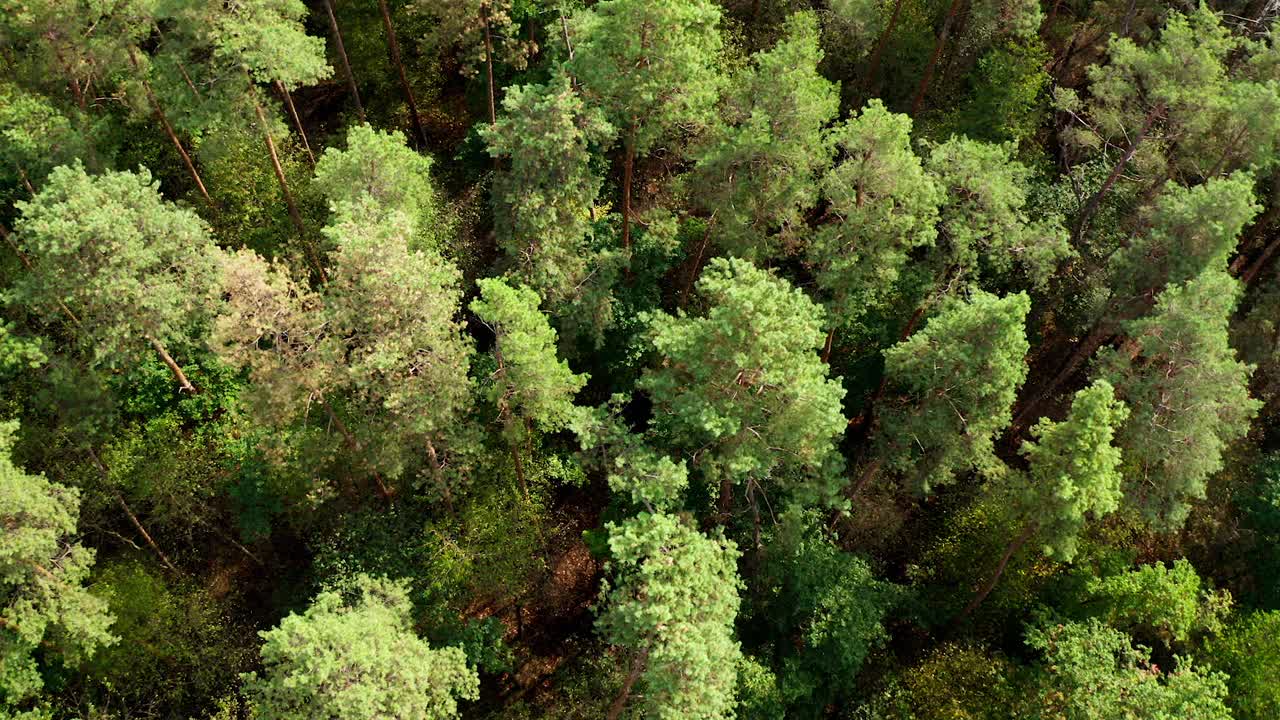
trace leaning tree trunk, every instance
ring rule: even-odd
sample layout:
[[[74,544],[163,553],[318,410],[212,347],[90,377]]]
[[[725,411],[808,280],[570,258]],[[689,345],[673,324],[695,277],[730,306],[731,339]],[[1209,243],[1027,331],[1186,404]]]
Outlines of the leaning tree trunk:
[[[489,18],[486,12],[482,18],[486,68],[488,109],[490,125],[496,125],[496,96],[494,76],[493,47]]]
[[[395,32],[386,0],[378,0],[391,59],[397,71],[409,108],[413,125],[419,142],[422,147],[426,147],[426,135],[421,122],[415,98],[402,61]]]
[[[1026,525],[1020,534],[1013,539],[1007,547],[997,566],[996,571],[967,605],[952,621],[952,626],[957,625],[974,612],[981,604],[995,587],[1006,569],[1011,557],[1032,537],[1038,525],[1033,522]]]
[[[194,394],[198,392],[196,388],[192,385],[187,377],[181,368],[167,351],[163,345],[157,338],[148,335],[146,338],[166,366],[174,376],[179,385],[182,392]]]
[[[963,0],[952,0],[951,4],[932,53],[926,67],[912,104],[910,113],[913,117],[919,112],[936,69],[937,64],[950,33],[961,4]]]
[[[283,99],[301,139],[310,164],[314,170],[316,163],[314,155],[310,147],[307,135],[304,127],[301,122],[300,117],[293,102],[291,94],[287,87],[281,82],[277,80],[276,85]]]
[[[366,122],[366,117],[352,69],[348,58],[338,22],[332,4],[332,0],[324,0],[325,7],[336,48],[343,67],[349,88],[361,122]]]
[[[897,24],[903,4],[903,0],[896,0],[889,20],[879,37],[868,64],[865,86],[869,94],[877,76],[883,52]]]
[[[1100,188],[1089,198],[1081,212],[1075,227],[1075,239],[1079,240],[1087,228],[1088,221],[1098,208],[1105,197],[1119,178],[1126,166],[1133,158],[1154,122],[1164,111],[1164,103],[1159,103],[1148,112],[1141,127],[1130,143],[1125,153],[1116,164]]]
[[[647,648],[636,653],[633,659],[631,668],[620,693],[611,705],[607,715],[607,720],[618,720],[626,706],[627,701],[633,688],[643,671],[648,657],[648,650]]]
[[[1067,380],[1104,344],[1114,336],[1111,324],[1101,320],[1085,339],[1081,341],[1067,361],[1049,382],[1040,389],[1024,406],[1011,423],[1010,430],[1015,437],[1024,429],[1033,418],[1040,404],[1049,397]]]
[[[624,147],[623,189],[622,208],[622,239],[624,252],[630,254],[631,244],[631,200],[635,150],[636,123],[633,119]]]
[[[273,169],[285,200],[290,218],[299,234],[305,253],[323,283],[328,283],[328,277],[316,251],[308,239],[307,232],[280,162],[277,150],[263,109],[255,94],[253,100],[258,122],[268,150]]]
[[[134,48],[129,47],[129,55],[132,66],[139,75],[144,89],[152,108],[169,138],[179,154],[183,162],[204,200],[211,206],[213,205],[211,198],[191,158],[181,143],[156,96],[150,83],[143,75]]]

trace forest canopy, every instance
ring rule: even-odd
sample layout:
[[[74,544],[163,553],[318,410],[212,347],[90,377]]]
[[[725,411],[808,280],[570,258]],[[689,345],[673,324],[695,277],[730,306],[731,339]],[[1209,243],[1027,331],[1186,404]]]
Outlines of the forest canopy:
[[[0,0],[0,720],[499,720],[1169,720],[1274,720],[1280,716],[1280,4],[1256,0]]]

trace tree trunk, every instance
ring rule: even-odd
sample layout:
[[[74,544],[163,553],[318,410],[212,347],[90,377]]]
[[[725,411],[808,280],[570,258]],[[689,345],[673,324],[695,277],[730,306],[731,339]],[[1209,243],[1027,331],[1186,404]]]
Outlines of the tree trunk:
[[[1280,247],[1280,234],[1277,234],[1254,261],[1251,263],[1241,276],[1241,281],[1247,286],[1252,285],[1257,277]]]
[[[733,495],[733,484],[732,477],[727,475],[721,479],[718,501],[718,509],[724,523],[732,513]]]
[[[995,572],[963,610],[952,620],[952,626],[957,625],[969,616],[978,608],[997,584],[1012,557],[1031,537],[1037,528],[1037,524],[1033,522],[1026,525],[1019,535],[1010,542],[1000,560]]]
[[[148,341],[174,376],[178,383],[182,392],[195,394],[199,391],[192,385],[181,368],[174,360],[159,340],[151,336],[146,336]]]
[[[895,0],[894,7],[888,22],[879,37],[868,63],[865,85],[868,96],[876,81],[883,52],[891,35],[896,27],[903,4],[903,0]]]
[[[310,147],[306,132],[301,122],[292,99],[291,94],[281,81],[276,81],[276,85],[281,94],[283,99],[301,139],[305,150],[309,159],[310,164],[314,170],[316,163],[314,155]]]
[[[829,331],[826,337],[824,347],[821,358],[823,363],[829,364],[835,336],[836,336],[837,329],[834,325]]]
[[[348,85],[361,122],[367,122],[360,96],[345,48],[341,33],[331,0],[324,0],[324,4],[337,51],[344,70]]]
[[[936,66],[949,35],[962,0],[952,0],[938,38],[923,75],[911,107],[910,114],[913,116],[917,115],[922,105],[936,68]]]
[[[635,136],[637,131],[636,122],[633,121],[629,130],[627,138],[624,143],[624,157],[622,223],[622,238],[624,250],[629,256],[631,245],[630,227],[631,223],[631,199],[634,161],[635,155]]]
[[[88,452],[94,463],[98,468],[105,482],[136,529],[146,542],[158,556],[163,565],[178,575],[182,574],[170,561],[135,515],[125,500],[123,496],[111,483],[109,470],[91,447]]]
[[[255,96],[254,105],[260,128],[269,151],[270,160],[275,174],[285,199],[290,218],[300,236],[300,240],[311,264],[318,274],[322,282],[327,284],[328,276],[314,248],[308,238],[306,229],[286,179],[268,123],[260,103]]]
[[[694,284],[695,284],[704,254],[709,242],[709,238],[716,221],[716,210],[708,220],[708,224],[701,242],[687,281],[682,293],[680,303],[681,309],[686,306]]]
[[[1080,365],[1090,358],[1094,352],[1113,336],[1110,326],[1101,321],[1078,346],[1058,373],[1030,399],[1014,419],[1009,430],[1014,436],[1018,435],[1033,417],[1041,402],[1052,394],[1056,389],[1076,372]]]
[[[647,648],[636,653],[633,658],[631,668],[620,693],[611,705],[607,715],[607,720],[617,720],[622,713],[635,683],[643,672],[648,656]]]
[[[456,515],[451,490],[448,483],[445,478],[434,443],[428,439],[426,445],[434,479],[441,489],[443,499],[448,513],[451,519],[456,519]]]
[[[81,87],[62,51],[57,45],[55,40],[55,55],[66,77],[73,96],[77,104],[81,111],[87,111],[87,105],[85,96]]]
[[[1042,32],[1048,31],[1058,14],[1058,13],[1063,0],[1055,0],[1042,26]]]
[[[425,147],[427,142],[425,132],[421,123],[415,98],[402,61],[395,32],[392,23],[386,0],[378,0],[391,59],[397,71],[409,108],[414,128],[421,147]]]
[[[850,501],[854,500],[877,475],[882,465],[882,460],[877,458],[869,463],[864,469],[858,480],[848,493],[847,497]]]
[[[486,12],[482,17],[485,52],[488,109],[490,124],[492,126],[496,125],[496,97],[493,64],[493,45],[489,20]]]
[[[1141,127],[1130,143],[1128,148],[1122,157],[1115,165],[1101,187],[1089,198],[1081,212],[1075,227],[1075,240],[1079,240],[1087,228],[1087,224],[1090,218],[1097,210],[1104,198],[1118,179],[1127,165],[1136,153],[1141,143],[1155,121],[1165,111],[1162,103],[1153,107],[1147,114]]]
[[[151,104],[167,135],[178,152],[204,200],[212,207],[213,203],[209,194],[189,155],[178,138],[155,94],[149,80],[143,76],[140,64],[137,59],[135,49],[131,46],[128,51],[132,66],[139,76],[148,99]]]

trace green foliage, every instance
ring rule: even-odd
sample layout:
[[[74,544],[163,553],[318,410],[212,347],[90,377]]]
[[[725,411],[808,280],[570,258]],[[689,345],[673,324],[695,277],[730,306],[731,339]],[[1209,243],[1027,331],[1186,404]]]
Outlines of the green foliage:
[[[736,256],[759,260],[775,255],[780,245],[792,244],[802,231],[804,214],[817,203],[816,176],[829,164],[831,152],[824,129],[838,114],[838,86],[820,75],[817,68],[822,59],[817,20],[813,13],[798,13],[788,18],[782,39],[772,49],[756,54],[750,67],[733,81],[723,114],[727,123],[717,126],[697,152],[696,165],[686,183],[695,190],[693,203],[711,213],[712,235],[717,244]]]
[[[1027,187],[1032,170],[1011,158],[1014,147],[988,144],[954,136],[945,143],[932,148],[926,165],[944,191],[941,207],[941,236],[947,241],[944,250],[947,263],[962,277],[966,272],[979,275],[979,268],[988,268],[998,275],[1007,275],[1016,267],[1021,271],[1023,286],[1044,287],[1061,261],[1074,255],[1060,217],[1051,216],[1032,220],[1026,215]]]
[[[0,525],[6,529],[0,537],[0,712],[22,712],[21,708],[40,691],[43,683],[36,658],[37,652],[52,654],[71,666],[93,656],[95,651],[118,641],[109,631],[113,619],[105,602],[82,587],[94,564],[95,551],[75,541],[79,511],[79,491],[20,470],[10,459],[16,423],[0,424]]]
[[[1075,394],[1068,417],[1061,423],[1043,419],[1029,432],[1037,439],[1023,442],[1022,451],[1030,467],[1026,483],[1015,491],[1014,503],[1026,520],[1036,526],[1042,551],[1049,557],[1070,562],[1077,552],[1079,536],[1089,520],[1096,520],[1116,510],[1121,500],[1120,450],[1112,445],[1115,429],[1128,417],[1128,408],[1114,398],[1114,388],[1104,380],[1098,380]]]
[[[592,163],[591,149],[612,140],[614,130],[599,110],[587,107],[565,76],[544,86],[532,85],[508,88],[502,102],[503,112],[497,124],[479,129],[492,157],[510,160],[494,179],[493,201],[498,242],[516,279],[536,289],[564,329],[590,331],[598,339],[612,321],[611,279],[620,260],[612,253],[595,251],[589,237],[593,232],[594,207],[603,179]]]
[[[242,0],[217,9],[209,35],[215,48],[214,57],[245,69],[259,82],[280,82],[290,89],[316,83],[331,76],[333,69],[326,63],[323,40],[307,35],[301,23],[308,11],[302,0]]]
[[[973,469],[988,475],[998,475],[1004,467],[994,454],[994,440],[1011,422],[1011,405],[1026,375],[1025,356],[1029,347],[1023,326],[1031,303],[1023,292],[1002,298],[975,290],[968,301],[952,300],[917,334],[885,351],[885,370],[890,386],[900,397],[886,402],[879,414],[878,450],[885,466],[904,477],[909,487],[927,494],[936,487],[954,482],[955,474]]]
[[[478,280],[482,296],[471,303],[471,310],[496,334],[494,353],[499,368],[489,389],[489,398],[505,418],[517,417],[536,424],[545,431],[554,432],[566,427],[576,414],[573,398],[586,382],[587,376],[573,373],[566,363],[556,357],[556,333],[538,309],[540,298],[534,290],[523,286],[513,287],[499,279]],[[515,432],[514,427],[508,427],[509,432]]]
[[[1170,568],[1160,562],[1142,566],[1133,571],[1103,578],[1095,578],[1087,587],[1091,603],[1098,603],[1106,622],[1120,630],[1132,632],[1138,630],[1169,645],[1174,642],[1185,643],[1195,634],[1218,632],[1222,627],[1222,620],[1231,607],[1231,593],[1213,591],[1203,587],[1203,582],[1191,564],[1184,559],[1177,559]]]
[[[939,206],[942,201],[941,190],[910,147],[911,117],[889,112],[879,100],[871,100],[858,115],[836,129],[832,137],[844,158],[821,179],[822,193],[837,221],[814,233],[807,258],[817,269],[817,284],[830,295],[833,320],[846,325],[856,324],[866,312],[886,304],[913,249],[934,243]]]
[[[623,134],[628,149],[642,155],[681,129],[709,122],[722,80],[718,72],[718,56],[723,46],[719,31],[720,11],[710,0],[604,0],[586,11],[574,14],[575,54],[568,66],[590,100],[602,107],[611,123]]]
[[[1144,718],[1193,717],[1208,720],[1230,720],[1232,715],[1224,703],[1227,694],[1226,675],[1193,667],[1189,659],[1179,659],[1174,670],[1165,672],[1151,663],[1146,648],[1131,645],[1130,638],[1095,621],[1087,623],[1072,623],[1032,629],[1027,636],[1028,645],[1045,655],[1038,683],[1041,689],[1022,716],[1032,718],[1075,720],[1100,720],[1123,717]]]
[[[890,638],[883,622],[888,612],[904,598],[901,588],[876,578],[866,560],[840,551],[820,528],[820,518],[812,513],[794,513],[784,518],[778,535],[768,546],[761,582],[769,601],[758,613],[769,629],[782,670],[777,680],[780,693],[789,706],[788,717],[820,717],[826,705],[848,700],[854,693],[856,678],[868,655]]]
[[[1247,395],[1251,368],[1237,361],[1228,341],[1227,323],[1239,291],[1238,282],[1221,270],[1210,269],[1183,284],[1170,286],[1159,296],[1154,314],[1129,323],[1127,330],[1136,347],[1132,351],[1110,351],[1101,357],[1099,373],[1116,387],[1117,396],[1131,408],[1131,415],[1116,436],[1123,453],[1127,496],[1154,526],[1171,530],[1181,526],[1190,510],[1189,502],[1205,497],[1205,480],[1222,467],[1222,453],[1227,444],[1244,434],[1260,403]]]
[[[255,717],[288,718],[338,717],[370,720],[391,715],[419,720],[445,720],[458,717],[458,701],[478,698],[478,679],[474,670],[467,666],[465,653],[456,648],[434,648],[413,633],[409,620],[410,603],[404,585],[360,575],[353,583],[358,598],[350,601],[334,589],[320,593],[303,615],[290,614],[273,630],[261,632],[264,675],[250,673],[244,677],[246,694],[252,699]]]
[[[333,216],[331,226],[340,226],[363,220],[361,208],[372,206],[389,215],[399,212],[408,216],[415,232],[409,243],[410,250],[429,250],[443,253],[448,249],[442,227],[444,221],[439,198],[431,179],[432,159],[408,148],[401,132],[381,132],[365,124],[352,126],[346,133],[346,150],[328,147],[315,167],[315,188],[328,198]]]
[[[1230,692],[1227,701],[1236,720],[1261,720],[1274,717],[1280,712],[1280,688],[1274,680],[1280,671],[1280,611],[1249,613],[1231,622],[1220,636],[1210,642],[1206,654],[1210,662],[1229,676],[1227,683]]]
[[[192,212],[164,201],[148,172],[112,172],[93,177],[78,166],[56,168],[41,191],[32,201],[19,203],[22,215],[15,229],[18,243],[34,268],[7,291],[6,301],[25,306],[49,322],[69,322],[94,360],[109,366],[136,364],[151,341],[169,344],[183,340],[191,328],[198,328],[213,312],[219,252],[208,236],[207,226]]]
[[[739,649],[732,627],[739,607],[736,545],[722,536],[706,537],[674,515],[643,513],[620,524],[608,523],[611,579],[604,583],[600,595],[602,607],[595,626],[609,642],[632,650],[634,663],[642,666],[644,716],[664,720],[732,717]]]
[[[1003,656],[980,647],[948,642],[934,650],[919,664],[903,670],[896,684],[871,703],[872,717],[888,720],[1001,720],[1016,716],[1014,709],[1019,699],[1018,668]]]
[[[1051,62],[1051,55],[1040,40],[1034,37],[1024,42],[1001,42],[982,56],[969,79],[971,96],[967,103],[956,109],[944,124],[945,128],[977,140],[998,143],[1012,143],[1024,149],[1031,143],[1045,118],[1047,107],[1047,92],[1051,78],[1044,68]]]
[[[120,638],[120,642],[97,653],[85,669],[91,678],[102,685],[109,702],[118,702],[136,712],[165,713],[167,708],[186,708],[189,714],[200,713],[238,687],[237,671],[249,667],[252,651],[249,633],[241,632],[229,619],[226,605],[204,589],[187,580],[168,582],[156,571],[134,560],[108,564],[95,573],[94,594],[105,599],[116,621],[112,629]]]
[[[704,317],[656,315],[651,319],[651,341],[661,360],[645,373],[638,386],[653,398],[657,430],[679,447],[697,453],[694,466],[709,480],[751,486],[772,479],[805,503],[832,503],[844,479],[833,475],[839,461],[835,445],[846,424],[840,409],[844,391],[815,353],[822,338],[823,310],[784,280],[743,260],[718,258],[709,263],[696,286],[708,309]],[[785,468],[806,473],[800,480],[788,480],[780,471]]]

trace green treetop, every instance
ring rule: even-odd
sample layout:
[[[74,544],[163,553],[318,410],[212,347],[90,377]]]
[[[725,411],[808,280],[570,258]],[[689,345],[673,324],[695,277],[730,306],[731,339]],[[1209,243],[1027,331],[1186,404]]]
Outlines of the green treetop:
[[[820,75],[817,68],[822,59],[817,18],[812,12],[800,12],[787,19],[782,39],[771,49],[754,55],[752,65],[731,83],[726,111],[731,121],[714,132],[698,153],[697,166],[687,180],[694,202],[713,214],[715,241],[731,253],[751,260],[772,256],[803,224],[803,214],[817,203],[816,175],[828,166],[831,154],[824,127],[836,117],[839,107],[838,86]]]
[[[1247,172],[1238,172],[1224,178],[1214,178],[1190,188],[1174,184],[1168,185],[1155,202],[1150,214],[1149,229],[1120,251],[1116,272],[1120,300],[1160,290],[1166,285],[1186,282],[1207,269],[1225,267],[1229,256],[1234,251],[1241,232],[1262,208],[1255,200],[1253,175]]]
[[[815,352],[822,340],[823,310],[788,282],[741,259],[716,258],[708,266],[696,286],[709,307],[704,317],[658,315],[651,320],[651,340],[662,361],[646,371],[639,385],[654,399],[656,427],[677,445],[693,453],[695,464],[709,480],[721,482],[721,510],[727,512],[733,484],[744,484],[750,498],[768,477],[778,482],[786,475],[775,471],[784,468],[820,476],[816,482],[798,483],[789,488],[804,502],[829,502],[838,490],[838,479],[830,472],[839,459],[835,446],[846,425],[841,408],[844,390]]]
[[[1040,687],[1021,716],[1041,720],[1100,720],[1116,718],[1195,718],[1199,720],[1231,720],[1232,716],[1224,703],[1227,692],[1224,675],[1192,667],[1189,659],[1178,659],[1175,670],[1165,672],[1150,662],[1150,653],[1146,648],[1132,645],[1128,636],[1093,620],[1087,623],[1072,623],[1031,630],[1026,643],[1046,656],[1035,683]]]
[[[620,524],[609,523],[610,575],[601,589],[602,610],[595,625],[608,642],[632,650],[632,671],[609,717],[619,717],[635,680],[642,679],[644,716],[662,720],[711,720],[732,717],[739,645],[734,636],[734,622],[739,606],[736,545],[720,536],[706,537],[674,515],[643,513]]]
[[[1209,642],[1207,654],[1216,667],[1229,674],[1228,685],[1231,691],[1228,700],[1236,720],[1269,720],[1280,715],[1280,685],[1274,681],[1280,673],[1280,610],[1253,612],[1240,616],[1217,637]]]
[[[352,602],[336,591],[321,592],[303,614],[290,614],[274,629],[262,632],[263,676],[251,673],[244,677],[244,687],[257,717],[299,720],[314,718],[348,718],[359,720],[394,717],[409,720],[447,720],[458,717],[458,701],[479,698],[479,680],[462,650],[453,647],[433,648],[412,631],[412,607],[405,584],[359,576],[354,582],[358,597]]]
[[[1074,254],[1060,217],[1052,216],[1031,221],[1024,212],[1031,170],[1011,157],[1013,147],[979,142],[961,136],[932,148],[926,167],[944,190],[940,230],[946,244],[944,248],[945,262],[953,267],[955,272],[977,276],[984,267],[1003,276],[1018,266],[1025,278],[1024,286],[1042,286],[1051,277],[1060,261]]]
[[[910,145],[911,117],[888,111],[880,100],[871,100],[861,112],[836,130],[833,137],[844,158],[822,178],[822,192],[836,221],[818,230],[809,249],[809,259],[817,268],[817,284],[830,295],[833,323],[850,324],[886,300],[914,248],[933,244],[942,192],[932,176],[926,173]]]
[[[35,656],[55,653],[67,664],[75,665],[101,647],[117,641],[108,631],[113,621],[105,601],[89,593],[83,586],[94,564],[94,551],[75,542],[80,502],[79,491],[22,471],[12,463],[11,450],[17,423],[0,423],[0,526],[5,530],[0,535],[0,716],[6,717],[42,688],[43,683]]]
[[[1075,557],[1080,534],[1089,519],[1098,519],[1116,510],[1122,497],[1120,471],[1121,451],[1111,443],[1116,429],[1128,416],[1128,408],[1115,397],[1114,388],[1105,380],[1098,380],[1075,394],[1067,419],[1059,422],[1043,419],[1030,430],[1034,440],[1023,442],[1022,451],[1029,465],[1027,481],[1016,495],[1016,505],[1026,521],[1035,525],[1042,551],[1050,557],[1068,562]]]
[[[1086,588],[1089,607],[1098,610],[1107,623],[1120,630],[1128,632],[1140,631],[1144,636],[1158,639],[1167,646],[1188,641],[1195,635],[1219,632],[1223,626],[1222,620],[1231,609],[1231,594],[1225,591],[1215,592],[1206,585],[1189,561],[1180,557],[1169,566],[1159,562],[1103,578],[1092,578]]]
[[[548,84],[510,87],[502,104],[503,112],[496,124],[479,129],[491,156],[508,159],[494,179],[493,199],[497,240],[516,279],[537,290],[561,320],[568,321],[585,313],[594,319],[597,331],[603,328],[611,314],[608,292],[599,292],[603,279],[598,276],[601,265],[609,265],[612,259],[591,249],[589,239],[594,206],[603,179],[591,166],[591,148],[612,139],[613,129],[598,110],[587,107],[564,76]]]
[[[206,225],[195,213],[164,201],[148,172],[113,172],[91,177],[79,165],[54,169],[40,193],[29,202],[18,203],[22,214],[16,226],[17,242],[32,267],[8,292],[8,302],[20,304],[49,321],[69,321],[97,361],[110,366],[138,363],[138,355],[149,346],[159,354],[184,390],[194,390],[164,347],[183,338],[210,318],[215,302],[220,252],[209,237]]]
[[[327,63],[324,39],[306,34],[302,21],[307,15],[306,5],[300,0],[240,0],[234,3],[219,4],[207,29],[214,48],[214,57],[249,72],[255,81],[266,83],[279,82],[290,90],[328,78],[333,71]]]
[[[586,96],[603,108],[609,121],[622,133],[624,145],[624,171],[622,201],[624,249],[630,251],[630,201],[634,159],[682,131],[706,124],[711,118],[722,82],[718,70],[722,41],[719,30],[720,10],[709,0],[605,0],[575,16],[575,54],[568,66]]]
[[[316,166],[315,185],[328,199],[334,216],[332,226],[352,222],[359,208],[377,207],[386,214],[405,213],[416,229],[417,237],[411,239],[412,249],[428,248],[444,252],[438,226],[442,223],[439,197],[430,177],[432,162],[430,157],[417,153],[407,146],[404,135],[398,131],[386,132],[375,130],[366,123],[348,128],[346,150],[327,147]]]
[[[890,388],[902,394],[898,402],[890,402],[881,410],[878,443],[881,462],[907,479],[909,486],[926,493],[936,486],[953,483],[955,473],[973,468],[987,473],[997,472],[1003,467],[994,454],[994,440],[1010,423],[1011,406],[1027,372],[1025,357],[1029,348],[1023,325],[1031,303],[1024,293],[1000,297],[974,290],[968,300],[950,299],[919,333],[885,351],[885,370]]]
[[[469,305],[480,320],[493,330],[495,337],[494,355],[498,367],[491,380],[489,397],[498,409],[504,432],[510,445],[517,477],[527,498],[528,492],[519,449],[534,425],[543,431],[554,432],[568,427],[578,414],[572,400],[586,382],[588,376],[574,373],[556,354],[556,333],[539,309],[541,299],[534,290],[521,286],[513,287],[499,279],[482,279],[477,282],[481,295]]]
[[[452,509],[452,480],[445,477],[445,466],[459,467],[460,463],[448,463],[442,454],[466,451],[463,429],[471,398],[468,370],[473,349],[458,318],[461,305],[461,274],[455,266],[431,249],[410,250],[415,224],[398,211],[386,217],[386,209],[366,196],[345,211],[344,218],[324,230],[337,247],[333,277],[324,290],[325,311],[330,330],[345,342],[345,353],[336,360],[349,396],[363,408],[366,421],[358,432],[374,466],[392,478],[399,478],[414,457],[426,455],[432,487]]]
[[[1161,294],[1152,315],[1127,324],[1133,347],[1107,353],[1100,359],[1100,375],[1115,385],[1118,395],[1133,411],[1116,437],[1125,457],[1126,492],[1150,522],[1163,529],[1179,528],[1189,512],[1189,501],[1205,497],[1205,480],[1222,467],[1222,452],[1228,443],[1244,435],[1261,403],[1249,397],[1248,383],[1252,368],[1237,361],[1228,341],[1228,323],[1239,293],[1239,283],[1221,269],[1211,269],[1181,285],[1172,285]]]

